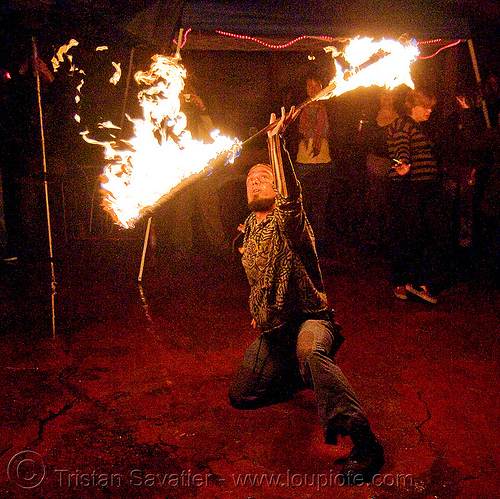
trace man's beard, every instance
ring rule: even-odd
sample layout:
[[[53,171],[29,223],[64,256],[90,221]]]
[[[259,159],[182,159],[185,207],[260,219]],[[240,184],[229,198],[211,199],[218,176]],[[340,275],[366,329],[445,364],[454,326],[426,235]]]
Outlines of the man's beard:
[[[251,212],[261,212],[270,211],[273,207],[275,202],[275,198],[255,198],[248,203],[248,207]]]

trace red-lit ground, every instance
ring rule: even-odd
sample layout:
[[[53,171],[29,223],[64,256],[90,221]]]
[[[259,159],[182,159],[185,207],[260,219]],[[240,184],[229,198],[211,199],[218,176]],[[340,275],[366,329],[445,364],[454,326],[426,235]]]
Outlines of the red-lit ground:
[[[324,272],[331,304],[336,310],[347,340],[336,358],[362,400],[374,428],[386,448],[387,461],[375,485],[347,489],[336,482],[336,475],[349,450],[348,440],[335,447],[324,446],[317,418],[313,392],[302,392],[289,402],[252,412],[238,411],[230,407],[227,396],[229,381],[245,348],[254,336],[247,310],[247,286],[238,264],[213,261],[174,265],[148,256],[141,291],[137,283],[142,242],[89,240],[76,247],[69,256],[57,263],[56,335],[53,339],[50,324],[50,290],[46,280],[33,280],[18,267],[6,267],[1,308],[3,361],[0,376],[3,398],[0,420],[0,497],[53,498],[266,498],[493,499],[500,497],[498,374],[499,290],[486,279],[454,284],[442,292],[437,307],[412,300],[403,303],[392,298],[386,266],[380,257],[364,257],[346,247],[337,261]]]

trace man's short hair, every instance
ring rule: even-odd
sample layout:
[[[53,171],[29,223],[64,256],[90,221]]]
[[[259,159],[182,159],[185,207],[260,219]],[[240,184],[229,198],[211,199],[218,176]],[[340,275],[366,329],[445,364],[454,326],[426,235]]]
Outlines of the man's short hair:
[[[250,175],[251,171],[258,167],[263,167],[269,169],[274,178],[274,172],[271,166],[267,164],[263,163],[258,163],[251,167],[247,174],[247,178]]]

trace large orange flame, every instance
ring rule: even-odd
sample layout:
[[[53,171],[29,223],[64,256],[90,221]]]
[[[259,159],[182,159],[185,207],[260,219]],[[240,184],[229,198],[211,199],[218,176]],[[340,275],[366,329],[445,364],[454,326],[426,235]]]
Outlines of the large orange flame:
[[[335,60],[336,73],[329,86],[330,91],[326,92],[321,98],[326,99],[334,96],[338,96],[346,92],[357,88],[375,85],[391,89],[403,84],[414,87],[411,77],[411,64],[416,60],[419,53],[418,44],[414,41],[403,42],[390,39],[383,39],[379,41],[366,37],[357,37],[349,41],[341,54],[335,47],[328,47],[324,50],[332,53],[333,57],[343,56],[344,60],[351,66],[347,69],[343,69],[339,62]]]
[[[241,144],[238,140],[219,135],[217,130],[212,132],[213,142],[209,144],[194,140],[186,128],[187,122],[185,115],[181,112],[179,96],[184,87],[185,70],[178,58],[155,55],[149,71],[135,73],[136,82],[147,86],[137,95],[143,111],[142,119],[130,119],[133,124],[134,133],[132,138],[125,141],[112,136],[115,140],[108,142],[99,142],[89,138],[87,132],[81,134],[87,142],[103,145],[105,158],[108,162],[102,175],[103,205],[117,223],[125,228],[130,228],[148,210],[164,200],[170,193],[186,184],[188,180],[204,173],[212,161],[224,153],[234,157],[239,151]],[[410,69],[419,52],[416,41],[404,43],[395,40],[383,39],[377,42],[370,38],[357,38],[349,40],[342,53],[332,46],[326,48],[335,58],[341,55],[351,67],[344,69],[335,59],[336,73],[332,81],[314,100],[326,99],[363,86],[377,85],[392,88],[404,83],[413,88]],[[109,129],[118,128],[108,122],[100,125]]]
[[[101,145],[104,149],[104,156],[108,162],[103,171],[101,183],[103,194],[102,205],[111,215],[117,224],[125,228],[131,228],[145,213],[163,200],[174,188],[184,184],[191,177],[210,173],[209,164],[224,153],[234,157],[240,149],[240,141],[220,135],[217,129],[211,133],[213,143],[205,143],[194,139],[186,128],[187,122],[186,117],[180,110],[180,94],[184,87],[185,69],[177,58],[155,55],[149,71],[145,72],[140,71],[135,74],[135,80],[147,87],[139,92],[138,97],[142,110],[142,119],[129,118],[133,125],[133,135],[131,139],[121,140],[113,134],[113,142],[99,142],[88,137],[88,132],[81,133],[87,142]],[[119,128],[110,123],[101,123],[100,126],[111,130]]]

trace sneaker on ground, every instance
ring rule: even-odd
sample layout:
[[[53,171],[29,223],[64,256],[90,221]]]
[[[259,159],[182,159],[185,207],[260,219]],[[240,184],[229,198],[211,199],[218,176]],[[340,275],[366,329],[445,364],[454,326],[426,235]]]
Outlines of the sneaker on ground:
[[[405,287],[407,291],[411,293],[429,303],[436,304],[438,300],[437,297],[433,296],[425,285],[419,286],[414,286],[408,283]]]
[[[394,289],[394,293],[395,297],[401,300],[406,300],[408,299],[406,287],[405,289],[405,286],[400,285],[402,286],[398,286]]]

